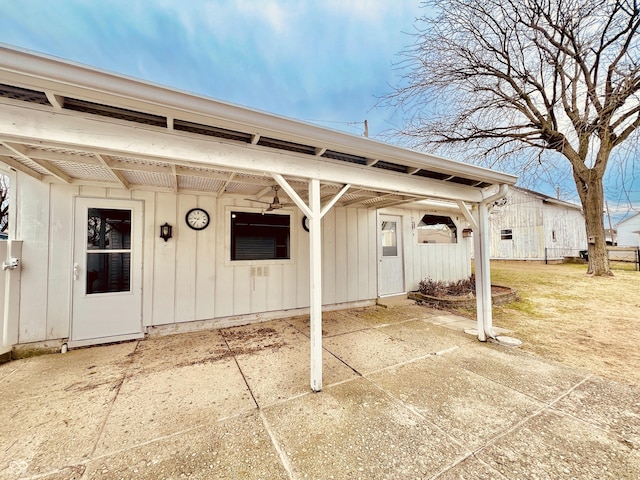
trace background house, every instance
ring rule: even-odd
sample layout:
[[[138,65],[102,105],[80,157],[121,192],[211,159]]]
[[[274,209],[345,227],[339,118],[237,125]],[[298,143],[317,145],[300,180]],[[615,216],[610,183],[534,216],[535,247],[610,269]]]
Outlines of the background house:
[[[504,200],[492,208],[490,215],[490,225],[491,233],[490,254],[492,259],[544,261],[546,259],[561,259],[565,257],[577,257],[580,251],[587,249],[586,229],[581,207],[537,192],[518,187],[511,187]]]
[[[623,247],[640,247],[640,212],[618,223],[617,226],[617,236],[618,246]]]

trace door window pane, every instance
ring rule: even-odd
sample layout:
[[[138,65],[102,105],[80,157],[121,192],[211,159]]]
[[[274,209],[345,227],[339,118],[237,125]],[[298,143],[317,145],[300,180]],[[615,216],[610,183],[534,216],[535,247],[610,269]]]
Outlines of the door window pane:
[[[386,257],[387,256],[398,256],[397,243],[397,237],[396,222],[387,221],[383,221],[382,224],[381,235],[382,255]]]
[[[131,248],[131,210],[111,209],[89,208],[88,212],[87,231],[87,250],[118,250]]]
[[[130,291],[130,271],[131,255],[129,252],[123,253],[92,253],[87,254],[87,280],[86,290],[87,294],[121,292],[126,292]]]
[[[131,252],[131,210],[120,209],[89,208],[87,220],[86,282],[86,294],[125,292],[130,292]]]

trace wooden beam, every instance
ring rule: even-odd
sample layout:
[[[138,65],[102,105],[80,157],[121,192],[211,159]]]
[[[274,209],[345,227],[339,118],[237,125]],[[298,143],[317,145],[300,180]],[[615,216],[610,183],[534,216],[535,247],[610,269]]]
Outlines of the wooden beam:
[[[45,91],[45,94],[48,100],[51,104],[56,110],[60,110],[63,108],[64,104],[64,97],[59,95],[54,94],[54,93],[49,91]]]
[[[321,213],[320,215],[322,218],[349,189],[352,185],[347,184],[343,186],[343,188],[321,209]]]
[[[120,171],[115,170],[111,168],[105,160],[101,154],[95,154],[95,156],[103,166],[109,170],[109,171],[125,189],[130,190],[130,185],[128,181]]]
[[[36,179],[42,181],[44,176],[34,170],[19,162],[14,159],[4,155],[0,155],[0,160],[11,168],[12,168]]]
[[[266,172],[302,178],[318,178],[324,182],[345,183],[373,190],[390,191],[427,197],[454,200],[458,199],[471,203],[482,201],[482,192],[477,188],[389,171],[366,168],[359,165],[293,152],[276,152],[256,146],[227,142],[221,139],[198,138],[180,135],[171,131],[138,125],[132,126],[119,123],[111,123],[98,119],[40,109],[29,109],[11,104],[3,104],[3,114],[0,118],[0,138],[25,143],[36,141],[41,144],[49,143],[62,148],[86,149],[96,153],[147,158],[178,164],[186,162],[234,171],[244,171],[262,174]]]
[[[13,154],[27,161],[31,161],[39,166],[49,174],[68,184],[71,183],[71,177],[57,167],[44,160],[34,159],[25,154],[26,149],[23,145],[17,144],[16,145],[6,142],[0,142],[3,145],[8,149],[13,152]]]
[[[236,174],[234,173],[230,173],[232,174],[229,174],[227,179],[224,181],[223,185],[219,188],[217,192],[218,196],[222,196],[225,192],[227,187],[231,181],[232,181]]]
[[[172,174],[171,183],[172,181],[172,186],[174,193],[178,193],[178,178],[177,168],[175,164],[171,166]]]

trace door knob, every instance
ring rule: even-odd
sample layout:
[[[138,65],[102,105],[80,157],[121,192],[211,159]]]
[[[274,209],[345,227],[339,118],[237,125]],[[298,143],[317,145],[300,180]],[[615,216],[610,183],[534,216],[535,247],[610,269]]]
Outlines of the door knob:
[[[74,280],[77,280],[79,276],[79,272],[80,268],[78,263],[74,263],[73,272]]]

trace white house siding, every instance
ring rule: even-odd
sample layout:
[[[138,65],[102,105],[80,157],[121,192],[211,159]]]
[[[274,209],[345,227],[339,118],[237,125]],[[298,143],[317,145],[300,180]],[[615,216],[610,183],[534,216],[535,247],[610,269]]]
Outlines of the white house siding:
[[[144,205],[143,296],[143,322],[145,326],[158,325],[308,307],[309,303],[308,233],[302,228],[301,215],[296,207],[291,207],[291,262],[257,262],[253,265],[233,265],[228,260],[228,227],[225,223],[230,207],[249,209],[252,204],[241,199],[209,196],[93,187],[65,186],[44,183],[19,173],[15,186],[21,207],[15,214],[15,238],[24,240],[22,272],[19,344],[69,337],[71,310],[73,263],[74,196],[138,200]],[[371,209],[335,207],[323,218],[323,303],[328,305],[376,299],[377,294],[377,256],[376,211]],[[211,214],[211,224],[207,229],[197,232],[187,227],[184,221],[186,212],[196,206],[206,209]],[[173,238],[166,242],[159,238],[159,226],[165,222],[173,225]]]
[[[456,244],[422,244],[418,243],[416,227],[422,217],[427,213],[446,216],[450,215],[446,213],[413,209],[383,209],[380,213],[389,213],[403,216],[404,251],[405,257],[405,283],[407,291],[417,290],[419,282],[427,277],[435,281],[455,281],[467,278],[471,275],[471,238],[462,238],[462,230],[467,226],[465,221],[458,215],[451,215],[452,219],[457,226],[457,235],[458,239]]]
[[[24,241],[22,255],[19,343],[67,338],[70,331],[73,265],[74,196],[125,199],[143,203],[144,225],[142,314],[144,327],[309,307],[308,233],[302,228],[300,211],[291,206],[291,261],[232,264],[229,260],[229,227],[226,223],[231,208],[255,208],[255,204],[236,198],[82,186],[74,186],[44,183],[18,172],[14,183],[18,206],[12,226],[16,239]],[[323,217],[323,304],[330,305],[371,300],[377,297],[378,237],[376,209],[334,207]],[[459,217],[453,217],[458,227],[458,244],[418,244],[415,227],[426,212],[396,208],[383,211],[402,216],[405,263],[405,285],[407,290],[415,290],[422,279],[429,277],[435,280],[456,280],[470,276],[470,240],[461,238],[462,225]],[[187,211],[197,206],[205,209],[211,214],[211,223],[205,230],[195,231],[187,227],[184,220]],[[159,226],[166,222],[173,225],[173,238],[166,242],[159,238]]]
[[[514,188],[509,190],[506,204],[492,208],[490,215],[491,241],[491,259],[545,260],[545,248],[549,248],[548,253],[552,258],[578,254],[578,251],[587,247],[584,218],[579,208],[543,200],[547,197]],[[502,240],[502,230],[512,230],[512,240]],[[555,231],[556,241],[552,239]]]
[[[628,218],[617,225],[617,240],[618,246],[640,247],[640,213],[638,213],[633,216]]]

